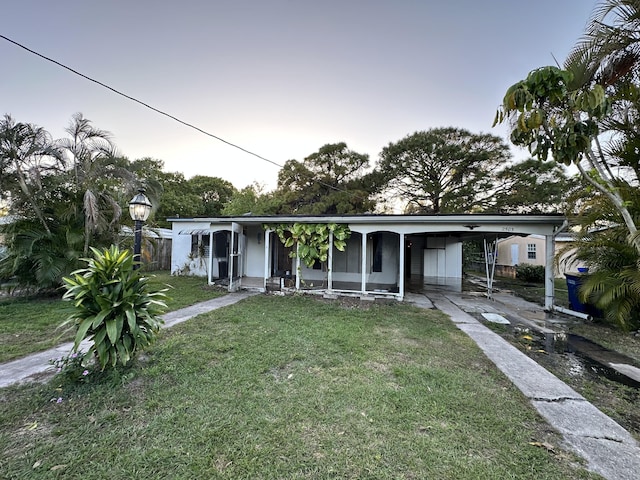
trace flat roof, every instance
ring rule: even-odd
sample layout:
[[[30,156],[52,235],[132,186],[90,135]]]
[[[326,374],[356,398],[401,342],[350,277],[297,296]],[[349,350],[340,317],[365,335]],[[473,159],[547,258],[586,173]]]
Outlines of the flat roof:
[[[233,223],[246,226],[253,225],[307,223],[327,223],[348,224],[352,230],[366,233],[375,231],[388,230],[410,234],[416,234],[422,232],[436,234],[454,234],[468,238],[490,234],[500,236],[507,236],[513,234],[538,234],[545,235],[554,234],[564,229],[567,224],[565,216],[558,214],[527,215],[523,214],[441,214],[419,215],[375,214],[362,214],[358,215],[268,215],[254,216],[250,215],[192,218],[173,218],[167,219],[177,225],[184,223],[198,224],[178,232],[182,234],[193,233],[197,229],[219,230],[223,226]]]
[[[231,222],[248,224],[269,223],[337,223],[368,224],[373,222],[382,224],[389,223],[427,223],[431,224],[444,223],[459,223],[472,221],[486,223],[532,223],[562,225],[567,218],[561,214],[539,214],[535,215],[523,214],[439,214],[417,215],[389,214],[358,214],[356,215],[254,215],[206,217],[183,217],[167,218],[167,221],[176,222],[190,222],[194,221],[216,223],[227,223]]]

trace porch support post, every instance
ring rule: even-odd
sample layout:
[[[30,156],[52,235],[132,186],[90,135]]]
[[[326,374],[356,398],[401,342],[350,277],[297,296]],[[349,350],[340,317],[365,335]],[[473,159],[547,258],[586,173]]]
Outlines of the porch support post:
[[[263,287],[266,292],[267,286],[267,281],[270,276],[271,266],[270,247],[271,230],[267,229],[264,232],[264,270]]]
[[[399,233],[399,277],[398,282],[399,298],[401,301],[404,297],[404,282],[405,276],[404,272],[405,256],[405,233]]]
[[[367,244],[367,234],[362,232],[362,237],[361,260],[361,292],[364,294],[366,291],[366,276],[367,270],[366,266],[367,250],[366,248]]]
[[[213,232],[209,231],[209,252],[207,260],[207,266],[208,264],[207,273],[208,284],[211,285],[212,283],[212,265],[213,243]]]
[[[235,233],[233,227],[231,229],[229,256],[228,267],[228,291],[231,292],[233,291],[232,287],[233,283],[234,273],[234,247]]]
[[[554,235],[546,235],[545,240],[545,311],[549,312],[553,311],[554,305],[554,292],[555,282],[554,269],[555,239]]]
[[[333,240],[334,240],[332,231],[329,231],[329,246],[327,264],[327,270],[328,268],[327,277],[327,291],[331,293],[333,285],[332,283],[333,261]]]
[[[300,290],[300,279],[301,265],[299,253],[299,244],[296,243],[296,290]]]

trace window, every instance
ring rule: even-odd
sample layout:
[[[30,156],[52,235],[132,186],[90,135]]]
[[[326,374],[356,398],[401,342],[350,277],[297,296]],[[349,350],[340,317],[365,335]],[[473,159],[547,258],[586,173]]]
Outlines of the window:
[[[209,235],[196,234],[191,236],[191,253],[193,256],[208,257],[209,253]]]
[[[536,244],[527,244],[527,258],[535,260],[536,258]]]

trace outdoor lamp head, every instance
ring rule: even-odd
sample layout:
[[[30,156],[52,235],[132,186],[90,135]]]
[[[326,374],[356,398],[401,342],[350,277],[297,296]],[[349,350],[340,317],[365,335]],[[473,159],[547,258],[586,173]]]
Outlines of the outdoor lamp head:
[[[151,211],[152,206],[148,198],[144,194],[144,190],[141,189],[133,198],[129,203],[129,210],[131,218],[135,221],[146,221]]]

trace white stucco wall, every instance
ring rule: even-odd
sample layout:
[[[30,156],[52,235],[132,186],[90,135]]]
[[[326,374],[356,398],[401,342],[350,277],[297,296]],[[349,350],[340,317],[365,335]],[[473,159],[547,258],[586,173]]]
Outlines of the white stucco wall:
[[[187,221],[189,222],[172,223],[172,239],[171,272],[172,275],[179,274],[201,276],[207,276],[207,263],[205,258],[191,258],[191,235],[178,233],[181,231],[198,230],[208,230],[211,222],[203,221]]]
[[[425,280],[432,281],[439,283],[438,279],[462,279],[462,242],[452,237],[427,237],[425,246],[423,259],[424,263],[423,271]]]

